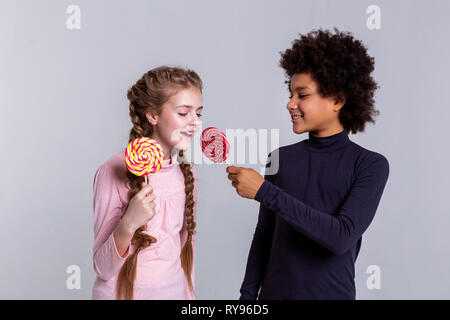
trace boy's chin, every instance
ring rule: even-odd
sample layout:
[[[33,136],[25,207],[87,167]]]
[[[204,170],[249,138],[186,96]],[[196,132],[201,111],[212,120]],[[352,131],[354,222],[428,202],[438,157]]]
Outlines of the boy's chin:
[[[293,130],[294,133],[299,134],[300,134],[304,133],[308,131],[306,128],[302,127],[303,128],[298,128],[294,127]]]

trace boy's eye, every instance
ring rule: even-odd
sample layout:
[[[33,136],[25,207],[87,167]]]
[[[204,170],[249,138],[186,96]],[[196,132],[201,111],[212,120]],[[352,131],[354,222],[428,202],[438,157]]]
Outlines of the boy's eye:
[[[199,118],[203,116],[202,114],[197,114],[197,115]]]
[[[297,96],[301,99],[305,97],[307,97],[307,95],[299,95]],[[293,95],[291,95],[290,94],[289,99],[292,99]]]

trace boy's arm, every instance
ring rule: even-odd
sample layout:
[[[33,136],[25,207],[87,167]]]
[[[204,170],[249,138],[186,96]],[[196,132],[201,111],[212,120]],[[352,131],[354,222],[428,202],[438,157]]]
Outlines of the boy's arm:
[[[262,205],[260,205],[258,221],[253,237],[253,239],[249,253],[244,279],[240,289],[241,296],[240,296],[239,300],[256,300],[260,287],[262,281],[266,270],[269,257],[272,240],[274,225],[274,213]]]
[[[255,199],[281,217],[295,229],[329,250],[336,254],[343,254],[357,242],[372,221],[379,203],[389,175],[389,163],[385,157],[381,156],[366,162],[358,170],[355,181],[350,190],[339,211],[336,215],[320,211],[309,206],[272,183],[265,181],[256,194]]]
[[[270,254],[275,220],[275,213],[261,203],[259,210],[258,221],[254,232],[251,246],[249,252],[245,274],[240,290],[241,295],[239,300],[256,300],[257,298],[260,287],[265,274]],[[271,157],[271,153],[269,153],[268,160],[266,164],[266,174],[263,178],[271,184],[274,182],[274,175],[267,174],[270,167]]]

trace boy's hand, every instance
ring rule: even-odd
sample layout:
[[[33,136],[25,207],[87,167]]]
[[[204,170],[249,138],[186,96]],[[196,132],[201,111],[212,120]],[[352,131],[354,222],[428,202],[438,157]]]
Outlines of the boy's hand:
[[[240,167],[232,166],[227,166],[226,170],[228,174],[228,179],[232,181],[232,185],[240,196],[250,199],[254,199],[257,192],[263,183],[265,181],[263,177],[254,170],[249,168]]]

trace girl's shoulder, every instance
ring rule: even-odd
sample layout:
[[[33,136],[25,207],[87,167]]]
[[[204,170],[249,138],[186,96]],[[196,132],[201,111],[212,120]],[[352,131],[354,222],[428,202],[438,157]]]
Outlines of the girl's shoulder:
[[[110,176],[110,178],[119,180],[123,180],[126,176],[127,169],[126,166],[124,159],[124,151],[122,151],[115,154],[108,159],[99,166],[98,171],[100,170],[107,171]]]
[[[123,204],[127,196],[127,170],[126,165],[124,159],[124,150],[115,154],[102,163],[98,168],[95,175],[94,182],[94,188],[96,187],[99,189],[108,189],[112,187],[117,189],[118,194],[120,199]]]

